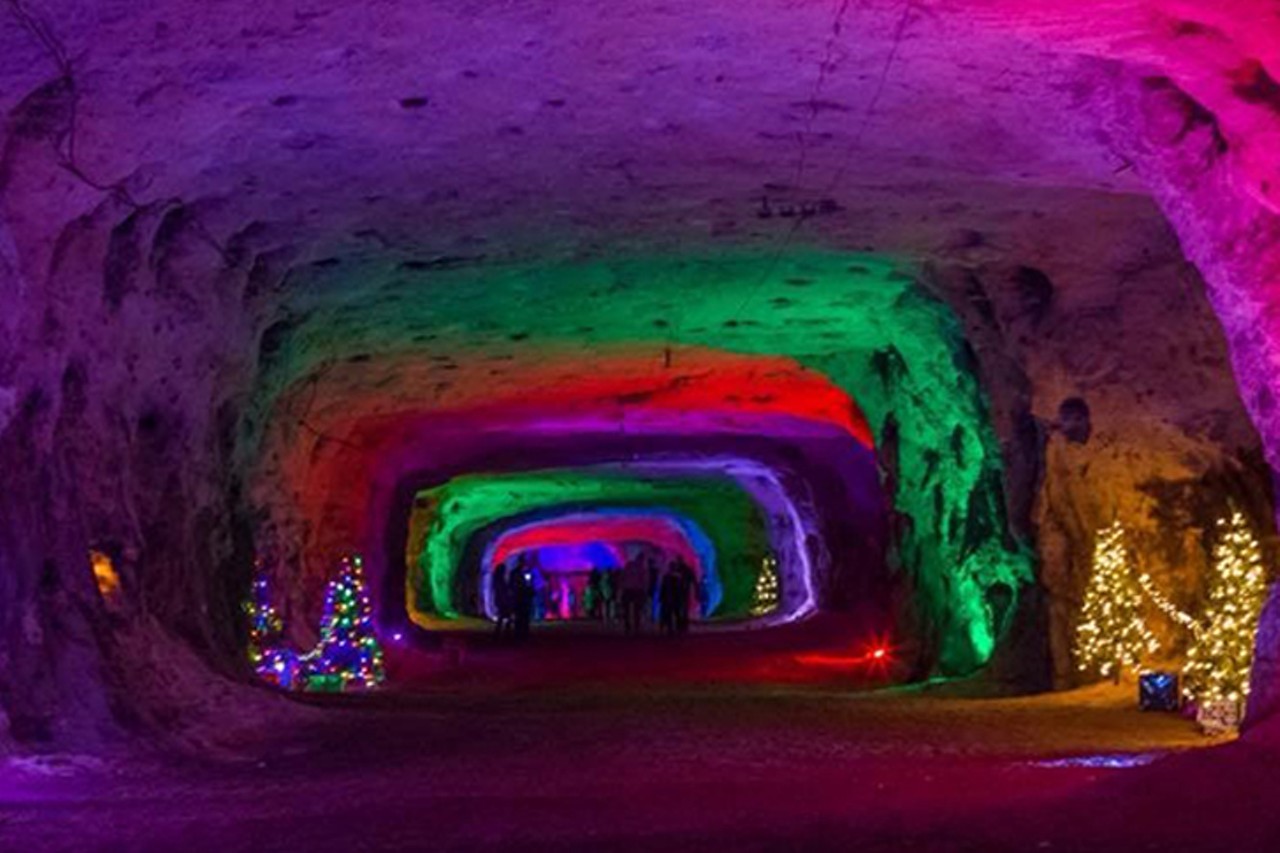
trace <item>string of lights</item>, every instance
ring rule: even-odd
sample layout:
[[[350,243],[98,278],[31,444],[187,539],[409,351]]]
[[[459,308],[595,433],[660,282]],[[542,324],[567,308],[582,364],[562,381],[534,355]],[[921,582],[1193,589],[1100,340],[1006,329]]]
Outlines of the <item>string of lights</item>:
[[[1139,577],[1139,583],[1147,599],[1162,613],[1172,621],[1189,630],[1192,634],[1197,635],[1201,632],[1202,627],[1196,619],[1172,603],[1155,585],[1154,581],[1148,573],[1141,573]]]

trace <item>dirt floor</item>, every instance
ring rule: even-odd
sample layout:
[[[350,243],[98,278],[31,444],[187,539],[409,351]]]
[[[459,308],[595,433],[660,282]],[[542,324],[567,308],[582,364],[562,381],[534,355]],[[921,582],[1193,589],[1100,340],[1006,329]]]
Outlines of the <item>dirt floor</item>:
[[[1106,686],[1036,697],[974,699],[975,684],[875,688],[885,676],[856,663],[857,649],[816,659],[767,636],[635,640],[544,634],[529,648],[509,649],[473,640],[450,654],[392,650],[398,684],[375,696],[308,698],[319,707],[313,722],[253,746],[237,761],[133,761],[11,760],[0,773],[0,851],[147,851],[674,850],[1280,850],[1280,812],[1269,802],[1280,787],[1280,741],[1264,728],[1233,743],[1213,743],[1180,716],[1142,713],[1133,708],[1133,686]]]

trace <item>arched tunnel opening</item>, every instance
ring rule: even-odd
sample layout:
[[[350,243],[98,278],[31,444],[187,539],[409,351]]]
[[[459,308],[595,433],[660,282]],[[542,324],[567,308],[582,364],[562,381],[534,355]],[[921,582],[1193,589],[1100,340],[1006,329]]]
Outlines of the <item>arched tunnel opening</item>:
[[[1280,603],[1274,478],[1280,446],[1274,282],[1280,279],[1280,22],[1269,0],[831,0],[548,2],[118,4],[100,0],[5,0],[0,13],[0,849],[168,851],[198,838],[217,849],[402,849],[414,838],[451,848],[857,848],[893,843],[925,849],[1273,849],[1280,824],[1249,806],[1280,782],[1267,757],[1280,735]]]
[[[889,568],[890,510],[873,450],[847,429],[789,419],[772,434],[727,432],[699,435],[638,432],[528,436],[505,433],[486,435],[473,455],[450,451],[448,465],[413,469],[401,483],[384,536],[387,572],[373,585],[379,589],[380,621],[428,648],[439,645],[446,634],[494,617],[489,577],[503,536],[522,535],[527,546],[540,542],[539,528],[572,521],[576,537],[592,532],[606,539],[577,541],[620,544],[625,557],[652,556],[662,571],[680,551],[699,576],[697,633],[701,628],[752,629],[802,620],[821,612],[844,614],[849,641],[890,635],[895,621],[917,618],[907,576]],[[777,604],[760,613],[757,595],[766,562],[775,574]],[[924,671],[937,662],[939,648],[911,648]],[[539,612],[545,614],[551,589],[540,583]],[[669,529],[645,532],[639,525],[664,522]],[[421,631],[399,631],[413,624]]]
[[[520,535],[526,548],[553,541],[561,523],[579,543],[645,544],[668,557],[680,556],[704,576],[706,616],[733,620],[747,617],[764,560],[773,562],[780,576],[780,606],[772,618],[789,621],[849,599],[872,599],[871,590],[886,587],[885,537],[886,512],[870,452],[851,453],[847,441],[817,450],[778,449],[755,437],[743,442],[720,438],[703,442],[707,455],[692,455],[689,439],[603,441],[597,458],[611,459],[608,444],[629,448],[626,461],[458,480],[416,493],[405,558],[411,595],[419,598],[414,613],[454,616],[459,600],[472,602],[462,608],[472,615],[489,611],[470,572],[489,571],[507,558],[505,537]],[[805,489],[801,495],[791,494],[760,457],[785,460],[792,486]],[[543,450],[552,457],[565,453],[580,466],[585,457],[578,441]],[[724,456],[736,444],[758,456]],[[826,469],[835,455],[844,464]],[[392,574],[392,588],[405,582]]]
[[[739,282],[751,282],[766,258],[746,254],[484,270],[483,293],[500,306],[505,291],[551,283],[577,307],[572,317],[550,304],[542,317],[525,311],[510,330],[460,282],[456,306],[441,298],[429,306],[433,319],[463,336],[448,356],[388,355],[404,384],[430,383],[429,401],[374,395],[309,408],[308,422],[321,440],[299,442],[293,424],[264,430],[265,484],[296,483],[300,515],[326,521],[303,541],[302,566],[318,555],[321,566],[353,543],[382,541],[386,558],[370,562],[375,585],[399,587],[399,555],[409,543],[410,612],[454,618],[453,587],[472,528],[549,501],[662,502],[616,477],[576,482],[571,474],[526,473],[516,484],[485,480],[507,467],[539,467],[548,452],[566,469],[592,459],[622,460],[639,472],[655,449],[688,457],[684,477],[742,468],[723,452],[736,444],[773,444],[773,458],[736,490],[744,504],[759,504],[783,582],[798,602],[789,614],[803,615],[859,597],[859,589],[898,589],[893,606],[881,601],[875,629],[903,622],[914,676],[968,674],[989,660],[1017,605],[1018,591],[1031,577],[1030,554],[1007,522],[1002,461],[954,314],[895,264],[874,257],[805,252],[775,262],[784,276],[755,309],[735,296]],[[347,361],[283,387],[274,410],[295,411],[303,400],[326,399],[326,385],[377,387],[362,375],[389,368],[369,357]],[[704,300],[686,329],[671,324],[657,293],[690,285],[725,298]],[[430,490],[408,485],[429,477],[423,459],[447,459],[453,479]],[[474,351],[464,335],[479,316],[502,352]],[[704,500],[699,521],[734,504],[728,493]],[[679,465],[668,460],[648,478],[678,484]],[[718,537],[717,551],[740,550],[741,532]],[[748,573],[733,572],[739,609]],[[467,377],[473,370],[484,375],[483,393]],[[733,559],[759,570],[763,556]],[[879,582],[857,577],[869,562]],[[282,358],[281,371],[307,370]],[[392,611],[400,606],[396,592],[386,592]],[[333,431],[344,435],[342,443],[322,440]],[[399,309],[397,322],[411,322],[410,311]],[[541,397],[526,394],[528,386],[547,389]],[[424,511],[407,510],[410,493]],[[571,354],[588,345],[588,362]],[[404,512],[417,522],[403,532]],[[608,286],[608,302],[592,296]],[[384,533],[381,518],[396,519]]]
[[[617,605],[614,589],[620,572],[630,561],[652,557],[663,570],[681,562],[692,574],[684,593],[695,619],[743,612],[726,603],[712,543],[695,522],[668,510],[625,507],[562,507],[551,514],[530,518],[518,527],[493,535],[477,559],[474,551],[465,559],[461,570],[474,572],[470,610],[491,620],[501,619],[509,605],[504,603],[502,584],[511,571],[518,565],[529,565],[535,587],[534,618],[554,622],[607,621]],[[649,613],[654,609],[651,595]]]

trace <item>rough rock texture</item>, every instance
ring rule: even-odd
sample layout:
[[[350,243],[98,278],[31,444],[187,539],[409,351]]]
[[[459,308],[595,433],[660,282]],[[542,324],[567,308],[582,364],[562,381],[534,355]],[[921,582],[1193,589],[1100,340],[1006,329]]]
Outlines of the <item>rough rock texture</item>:
[[[1224,337],[1208,306],[1199,273],[1183,259],[1175,237],[1143,198],[1115,200],[1075,232],[1047,221],[1031,227],[1018,251],[963,250],[947,261],[935,261],[934,285],[968,321],[968,333],[992,398],[993,416],[1004,441],[1012,500],[1031,500],[1013,512],[1014,524],[1027,524],[1035,537],[1040,563],[1039,581],[1046,595],[1054,679],[1060,684],[1071,680],[1070,638],[1091,564],[1094,532],[1117,518],[1125,524],[1139,569],[1150,573],[1173,603],[1191,610],[1201,601],[1213,523],[1233,504],[1244,508],[1261,531],[1272,529],[1270,478],[1257,435],[1246,417],[1234,384],[1225,380],[1229,358]],[[1187,639],[1183,630],[1158,617],[1154,627],[1163,644],[1162,657],[1175,662]],[[1094,243],[1101,232],[1114,239],[1085,253],[1077,247]]]
[[[956,358],[962,375],[979,377],[1004,461],[998,483],[965,486],[1007,508],[1009,550],[1036,548],[1044,612],[1030,616],[1060,678],[1067,671],[1063,648],[1092,527],[1118,513],[1140,533],[1144,556],[1172,596],[1195,597],[1199,530],[1219,506],[1202,494],[1235,495],[1262,525],[1270,500],[1259,458],[1280,462],[1274,285],[1280,283],[1278,13],[1266,0],[1096,0],[918,0],[914,3],[712,2],[677,8],[655,2],[139,4],[7,0],[0,28],[0,473],[0,698],[11,735],[26,741],[96,742],[122,719],[197,718],[226,699],[196,700],[174,672],[207,666],[209,679],[238,675],[236,609],[256,549],[270,545],[264,517],[292,517],[303,498],[285,491],[251,502],[246,479],[262,470],[262,435],[311,429],[304,409],[260,407],[264,394],[302,402],[328,369],[372,354],[337,332],[368,320],[361,306],[430,303],[442,272],[510,263],[574,264],[621,254],[706,254],[729,248],[781,256],[795,247],[885,254],[932,283],[968,335]],[[110,615],[95,591],[85,556],[92,546],[113,553],[122,571],[126,618]],[[432,358],[430,310],[417,328],[400,328],[393,346]],[[271,387],[279,357],[299,349],[316,355],[286,388]],[[761,263],[761,286],[743,288],[742,300],[778,298],[771,263]],[[551,284],[507,303],[501,318],[556,297]],[[397,272],[373,279],[316,274],[365,264]],[[376,361],[366,386],[395,388],[402,375]],[[480,351],[501,354],[482,325],[464,332]],[[1224,331],[1244,410],[1201,287]],[[322,460],[338,440],[306,442]],[[318,407],[343,408],[341,384]]]

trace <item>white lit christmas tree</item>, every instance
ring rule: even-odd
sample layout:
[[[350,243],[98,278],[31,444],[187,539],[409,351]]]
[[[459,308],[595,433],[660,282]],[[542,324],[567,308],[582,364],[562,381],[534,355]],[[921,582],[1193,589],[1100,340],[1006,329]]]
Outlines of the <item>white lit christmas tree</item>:
[[[1118,681],[1123,668],[1136,669],[1143,657],[1156,651],[1158,643],[1144,621],[1142,611],[1142,590],[1130,567],[1125,544],[1125,530],[1118,521],[1099,531],[1095,544],[1093,567],[1075,637],[1075,652],[1078,668],[1082,671],[1095,671],[1104,677],[1112,677]]]
[[[1206,607],[1188,654],[1184,675],[1184,694],[1202,704],[1225,702],[1235,706],[1238,712],[1248,694],[1255,637],[1268,586],[1259,543],[1241,512],[1235,510],[1229,519],[1219,519],[1219,536],[1213,552],[1213,566]]]
[[[752,604],[750,610],[751,615],[757,617],[766,615],[776,610],[780,601],[780,591],[776,560],[772,555],[768,555],[763,558],[761,568],[757,578]]]
[[[312,688],[337,690],[371,688],[384,681],[383,652],[374,632],[371,607],[361,559],[357,556],[342,559],[338,575],[327,587],[318,645],[302,659],[308,683]]]

